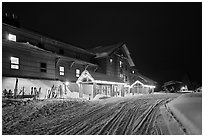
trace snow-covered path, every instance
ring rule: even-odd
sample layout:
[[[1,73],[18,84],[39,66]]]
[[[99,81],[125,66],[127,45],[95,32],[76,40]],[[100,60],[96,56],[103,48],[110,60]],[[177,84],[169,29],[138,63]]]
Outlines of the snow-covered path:
[[[177,94],[159,94],[155,95],[144,95],[133,97],[110,98],[101,100],[87,101],[71,101],[67,100],[59,101],[41,101],[41,107],[32,108],[32,106],[37,104],[28,103],[26,106],[22,105],[15,107],[15,111],[11,107],[3,107],[2,118],[3,116],[3,134],[46,134],[69,134],[73,135],[77,134],[84,135],[86,134],[91,135],[102,135],[106,134],[113,135],[131,135],[137,134],[141,135],[146,134],[168,134],[168,131],[164,131],[165,126],[158,122],[159,114],[159,109],[161,105],[165,104],[173,99],[179,95]],[[9,119],[9,117],[13,116],[13,119]]]

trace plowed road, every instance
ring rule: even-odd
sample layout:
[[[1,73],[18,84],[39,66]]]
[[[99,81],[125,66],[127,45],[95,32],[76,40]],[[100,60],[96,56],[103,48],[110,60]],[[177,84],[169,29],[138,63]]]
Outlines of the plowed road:
[[[146,95],[131,97],[111,98],[92,101],[66,100],[56,100],[36,101],[32,101],[24,103],[18,103],[18,105],[9,105],[3,102],[2,115],[2,120],[3,134],[28,134],[32,135],[36,134],[40,135],[45,134],[49,134],[56,135],[65,134],[76,135],[74,134],[83,135],[102,135],[106,134],[111,135],[132,135],[137,134],[141,135],[146,134],[169,134],[169,133],[162,117],[159,112],[159,107],[164,104],[178,96],[178,94],[157,94],[155,95]]]

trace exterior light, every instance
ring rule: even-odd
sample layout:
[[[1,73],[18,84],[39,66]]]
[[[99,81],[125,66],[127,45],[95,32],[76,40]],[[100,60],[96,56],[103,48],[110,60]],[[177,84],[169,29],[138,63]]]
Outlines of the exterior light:
[[[113,61],[111,58],[110,60],[111,64]]]
[[[17,42],[16,41],[16,35],[10,34],[8,36],[8,40],[13,41]]]
[[[69,84],[68,80],[67,82],[66,80],[65,85],[68,86]]]

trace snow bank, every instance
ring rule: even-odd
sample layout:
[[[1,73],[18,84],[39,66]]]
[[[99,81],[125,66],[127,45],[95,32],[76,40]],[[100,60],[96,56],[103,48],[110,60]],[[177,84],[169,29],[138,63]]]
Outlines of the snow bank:
[[[72,92],[68,90],[66,93],[66,94],[63,95],[63,98],[70,98],[68,97],[73,98],[79,98],[79,93],[77,92]]]
[[[168,103],[167,105],[172,112],[176,117],[190,133],[191,134],[202,134],[202,93],[189,93],[187,94],[181,95],[181,96]]]
[[[110,97],[110,96],[102,94],[98,94],[92,99],[95,100],[99,100],[97,99],[108,97],[106,98]]]

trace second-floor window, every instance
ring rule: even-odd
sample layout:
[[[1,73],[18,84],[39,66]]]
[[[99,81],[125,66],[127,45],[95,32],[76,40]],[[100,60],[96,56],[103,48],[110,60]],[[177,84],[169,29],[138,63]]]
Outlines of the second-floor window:
[[[125,66],[125,70],[128,70],[128,66],[126,64]]]
[[[19,69],[19,58],[15,57],[11,57],[10,59],[11,63],[11,69]]]
[[[64,67],[62,66],[59,67],[60,75],[64,75]]]
[[[47,64],[45,63],[40,63],[40,71],[43,72],[47,72]]]
[[[80,75],[80,69],[76,69],[76,77],[79,77]]]
[[[124,76],[124,82],[127,82],[128,78],[127,76]]]

